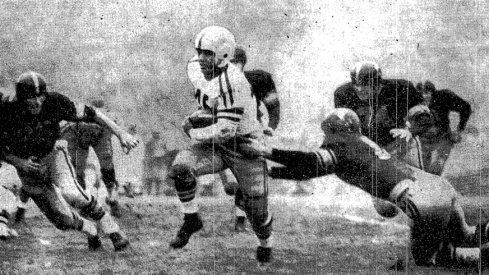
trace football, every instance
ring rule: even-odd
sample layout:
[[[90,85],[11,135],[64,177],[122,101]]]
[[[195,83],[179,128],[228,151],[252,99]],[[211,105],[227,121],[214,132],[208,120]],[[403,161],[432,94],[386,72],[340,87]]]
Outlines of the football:
[[[211,110],[198,110],[191,115],[189,116],[189,120],[192,125],[193,128],[202,128],[207,127],[217,122],[216,116],[213,114]]]

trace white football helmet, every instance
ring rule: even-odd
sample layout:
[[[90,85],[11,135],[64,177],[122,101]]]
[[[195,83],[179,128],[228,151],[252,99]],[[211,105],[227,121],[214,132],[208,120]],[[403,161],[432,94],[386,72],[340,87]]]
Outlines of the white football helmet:
[[[195,49],[208,50],[214,52],[218,61],[217,63],[218,67],[223,67],[227,65],[234,56],[236,45],[235,37],[229,30],[223,27],[217,26],[210,26],[205,28],[197,34],[195,41]]]

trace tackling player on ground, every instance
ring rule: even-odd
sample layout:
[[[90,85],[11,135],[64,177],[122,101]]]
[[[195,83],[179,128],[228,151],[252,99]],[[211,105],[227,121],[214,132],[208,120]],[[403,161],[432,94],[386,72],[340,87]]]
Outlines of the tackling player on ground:
[[[488,223],[482,223],[476,226],[467,226],[464,213],[457,200],[458,194],[446,180],[440,177],[409,166],[388,153],[383,146],[395,143],[396,135],[409,136],[408,128],[403,128],[408,109],[421,102],[422,98],[413,90],[410,83],[402,81],[386,81],[381,79],[378,67],[375,63],[367,62],[359,65],[352,73],[353,82],[342,86],[335,92],[335,105],[339,107],[345,105],[358,111],[357,113],[350,109],[342,108],[334,109],[323,122],[321,126],[325,134],[324,142],[320,149],[313,152],[292,151],[276,149],[266,150],[265,156],[271,160],[286,166],[271,169],[270,175],[275,178],[302,180],[333,173],[346,182],[358,187],[379,199],[389,201],[400,207],[412,220],[411,251],[416,264],[421,265],[454,266],[466,264],[464,247],[481,247],[480,260],[484,266],[488,264],[487,244],[488,240]],[[378,142],[374,142],[367,134]],[[403,119],[397,118],[398,113]]]
[[[234,65],[229,62],[233,58],[236,45],[234,35],[224,27],[212,26],[203,29],[196,37],[195,44],[197,55],[189,61],[188,66],[189,77],[195,89],[195,97],[201,109],[200,113],[205,112],[211,117],[211,121],[205,125],[196,125],[192,120],[192,116],[184,121],[183,130],[195,142],[189,149],[181,151],[176,157],[169,174],[175,181],[175,186],[184,214],[184,223],[169,245],[174,248],[182,248],[187,244],[192,234],[200,230],[203,225],[194,199],[196,190],[196,177],[206,174],[213,174],[227,168],[231,169],[236,177],[245,202],[245,211],[255,233],[259,240],[256,257],[259,263],[268,263],[271,258],[272,217],[268,209],[266,161],[249,154],[250,150],[248,143],[251,139],[257,143],[263,143],[263,129],[256,117],[257,111],[257,105],[249,84],[242,72]]]
[[[22,191],[31,198],[51,222],[60,230],[74,230],[81,231],[87,234],[89,242],[89,249],[96,249],[102,246],[96,225],[91,220],[95,221],[103,233],[109,235],[116,251],[128,248],[129,242],[113,219],[101,206],[94,197],[87,194],[77,181],[75,171],[71,163],[66,142],[58,141],[60,130],[59,124],[62,120],[75,122],[80,121],[94,122],[109,128],[119,139],[122,146],[129,150],[137,146],[138,141],[97,110],[92,107],[81,104],[76,104],[65,96],[54,92],[47,92],[45,78],[39,74],[34,72],[26,72],[20,76],[16,84],[16,100],[5,104],[1,110],[0,123],[2,127],[1,140],[3,146],[2,151],[4,159],[15,167],[22,183]],[[80,213],[73,211],[71,207],[80,210]]]

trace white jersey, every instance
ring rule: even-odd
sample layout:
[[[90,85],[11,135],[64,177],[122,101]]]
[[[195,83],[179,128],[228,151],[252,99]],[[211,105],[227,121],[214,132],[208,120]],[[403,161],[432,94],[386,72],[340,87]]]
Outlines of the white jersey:
[[[250,134],[260,135],[262,131],[262,127],[256,116],[257,112],[257,103],[251,91],[251,87],[244,75],[242,71],[233,64],[228,64],[226,69],[219,75],[210,80],[206,80],[202,72],[198,60],[197,56],[189,61],[187,69],[189,78],[195,88],[194,95],[202,109],[208,109],[213,110],[217,117],[217,122],[231,123],[236,125],[236,136],[246,136]]]

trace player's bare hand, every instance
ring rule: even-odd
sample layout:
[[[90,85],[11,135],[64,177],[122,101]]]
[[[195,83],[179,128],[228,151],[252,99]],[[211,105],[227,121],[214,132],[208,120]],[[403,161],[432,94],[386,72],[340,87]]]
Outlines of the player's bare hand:
[[[119,137],[120,142],[121,146],[126,154],[127,154],[133,149],[138,146],[139,142],[139,141],[137,138],[130,134],[126,132],[123,132]]]
[[[398,129],[394,129],[390,130],[390,134],[395,138],[406,139],[404,140],[409,141],[412,137],[412,135],[410,131],[406,129],[402,129],[400,128]]]

